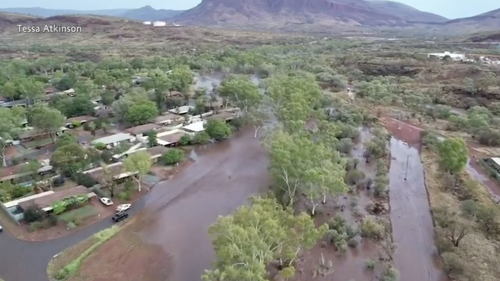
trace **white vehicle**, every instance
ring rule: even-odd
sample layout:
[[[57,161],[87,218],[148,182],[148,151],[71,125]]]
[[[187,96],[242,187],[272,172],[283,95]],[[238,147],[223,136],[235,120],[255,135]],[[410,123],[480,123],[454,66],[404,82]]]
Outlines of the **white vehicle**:
[[[116,211],[119,212],[123,212],[129,210],[131,208],[131,204],[122,204],[118,205],[118,206]]]
[[[100,197],[100,202],[107,206],[109,206],[113,205],[113,203],[111,199],[106,197],[102,197],[101,199]]]
[[[2,226],[0,224],[0,232],[4,231],[3,230]]]

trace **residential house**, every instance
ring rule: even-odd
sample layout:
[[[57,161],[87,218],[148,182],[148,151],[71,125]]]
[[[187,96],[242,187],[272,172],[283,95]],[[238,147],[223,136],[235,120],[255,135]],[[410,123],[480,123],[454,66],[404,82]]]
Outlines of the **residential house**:
[[[71,128],[73,128],[73,123],[79,123],[80,125],[97,120],[97,118],[96,117],[88,116],[79,116],[75,117],[67,118],[66,123],[66,127]]]
[[[235,112],[231,112],[225,111],[217,114],[215,114],[209,117],[208,119],[217,119],[221,120],[225,122],[228,122],[232,120],[237,117],[238,114]]]
[[[169,110],[170,113],[181,115],[187,114],[189,111],[194,109],[195,108],[194,106],[186,105],[187,106],[183,106],[173,109]]]
[[[74,97],[76,94],[74,89],[72,88],[64,91],[63,92],[63,93],[69,96]]]
[[[109,148],[115,147],[119,145],[120,143],[131,142],[135,141],[136,138],[132,135],[128,133],[119,133],[112,135],[94,140],[93,142],[92,140],[92,145],[95,145],[100,143],[105,145]]]
[[[45,196],[38,197],[28,200],[24,200],[20,203],[19,200],[17,205],[22,209],[25,210],[34,204],[46,212],[52,212],[52,204],[65,198],[75,196],[82,195],[86,195],[90,198],[97,196],[93,192],[89,192],[89,190],[84,186],[77,186],[74,187],[56,191],[45,195]]]
[[[0,170],[0,183],[10,181],[14,183],[22,183],[24,178],[24,181],[28,175],[29,176],[33,173],[31,172],[27,172],[23,171],[24,167],[28,164],[25,163],[14,166],[1,168]],[[37,170],[38,174],[43,176],[46,175],[50,175],[54,173],[53,167],[49,165],[45,165],[47,166],[43,166]]]
[[[170,113],[166,113],[162,115],[155,118],[154,123],[158,125],[162,125],[162,126],[174,124],[180,122],[184,121],[184,117],[176,114]]]
[[[184,130],[191,133],[197,133],[201,132],[205,130],[205,127],[206,121],[198,121],[200,122],[195,122],[190,124],[183,127],[181,128]]]
[[[126,132],[140,139],[145,139],[148,132],[155,131],[161,128],[161,126],[156,124],[151,123],[147,123],[149,124],[146,124],[130,128],[126,130]]]
[[[113,175],[114,180],[119,183],[136,174],[138,173],[136,172],[126,172],[124,171],[124,167],[122,162],[118,162],[116,163],[110,164],[106,167],[108,171],[111,175]],[[103,177],[104,177],[103,167],[96,167],[98,168],[91,169],[83,172],[83,174],[87,174],[93,178],[97,183],[103,183],[104,179]]]
[[[34,129],[32,129],[26,131],[19,135],[19,139],[21,142],[25,142],[37,139],[47,138],[50,137],[50,133],[47,132]],[[65,127],[61,127],[57,133],[56,131],[56,135],[58,136],[67,131],[69,129]]]
[[[435,58],[444,59],[447,57],[448,57],[452,60],[457,61],[465,60],[466,58],[465,54],[458,54],[447,52],[443,52],[445,53],[430,53],[428,54],[428,58]]]
[[[164,135],[158,137],[157,141],[159,145],[169,147],[178,146],[180,143],[181,138],[185,135],[190,135],[186,132],[181,131],[177,130],[179,131],[175,131],[172,133]]]

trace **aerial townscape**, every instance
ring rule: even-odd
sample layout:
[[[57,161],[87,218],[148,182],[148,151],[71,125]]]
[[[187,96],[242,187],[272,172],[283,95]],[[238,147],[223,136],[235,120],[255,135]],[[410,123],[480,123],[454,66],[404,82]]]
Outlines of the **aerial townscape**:
[[[0,5],[0,281],[426,281],[500,281],[500,7],[464,1],[464,8],[452,8],[458,3],[434,1],[423,12],[400,1],[354,0],[198,0],[189,5],[166,0],[162,10],[148,5],[138,9],[104,9],[106,2],[60,3],[60,9],[35,8],[43,3],[25,0],[33,6]],[[123,2],[138,6],[150,3]]]

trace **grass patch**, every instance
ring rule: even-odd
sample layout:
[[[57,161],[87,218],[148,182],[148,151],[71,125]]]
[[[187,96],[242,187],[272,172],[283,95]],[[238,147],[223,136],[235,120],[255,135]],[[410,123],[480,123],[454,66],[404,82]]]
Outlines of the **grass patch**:
[[[462,218],[468,226],[468,233],[461,241],[458,247],[448,244],[447,248],[438,241],[448,242],[442,237],[437,237],[437,241],[445,267],[446,272],[456,280],[459,281],[480,280],[485,281],[496,281],[500,275],[500,258],[495,250],[500,248],[500,236],[488,234],[477,218]],[[463,202],[458,197],[444,189],[443,177],[438,165],[438,155],[430,150],[423,149],[421,156],[424,167],[426,179],[426,183],[430,199],[430,204],[433,209],[444,208],[451,212],[457,213],[461,213],[463,208]],[[468,173],[464,171],[460,176],[463,188],[468,190],[477,206],[491,210],[496,212],[500,211],[499,207],[491,198],[487,188],[472,179]],[[437,215],[433,213],[433,218],[436,219]]]
[[[96,208],[91,205],[84,205],[86,206],[66,212],[58,216],[59,219],[66,222],[82,221],[88,218],[96,215],[99,213],[96,209]]]
[[[63,251],[50,261],[47,269],[47,273],[50,280],[65,280],[77,273],[84,260],[95,250],[101,245],[117,234],[122,228],[120,225],[115,225],[110,228],[104,230],[96,234],[84,241],[74,246]]]
[[[53,142],[52,139],[48,138],[44,139],[41,139],[27,142],[23,142],[22,145],[27,149],[31,149],[35,148],[39,146],[44,146],[52,143]]]

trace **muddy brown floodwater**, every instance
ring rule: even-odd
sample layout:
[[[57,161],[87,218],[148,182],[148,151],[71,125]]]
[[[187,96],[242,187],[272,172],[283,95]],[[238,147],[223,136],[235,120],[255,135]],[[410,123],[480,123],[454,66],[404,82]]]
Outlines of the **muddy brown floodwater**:
[[[268,158],[258,139],[253,138],[253,130],[240,131],[230,140],[212,145],[208,148],[197,150],[197,161],[185,170],[174,176],[171,180],[158,184],[152,191],[149,197],[153,198],[141,218],[145,222],[141,232],[145,241],[162,247],[169,256],[172,264],[164,266],[170,270],[168,281],[198,281],[205,270],[210,267],[210,262],[215,258],[213,249],[208,234],[208,227],[217,220],[218,216],[231,214],[237,207],[246,203],[248,197],[268,187]]]
[[[433,225],[425,182],[423,169],[417,149],[409,146],[405,143],[392,137],[391,142],[391,162],[389,174],[390,186],[391,219],[393,231],[393,239],[398,245],[394,256],[395,264],[401,275],[401,280],[408,281],[444,281],[448,280],[438,264],[438,253],[434,243]]]

